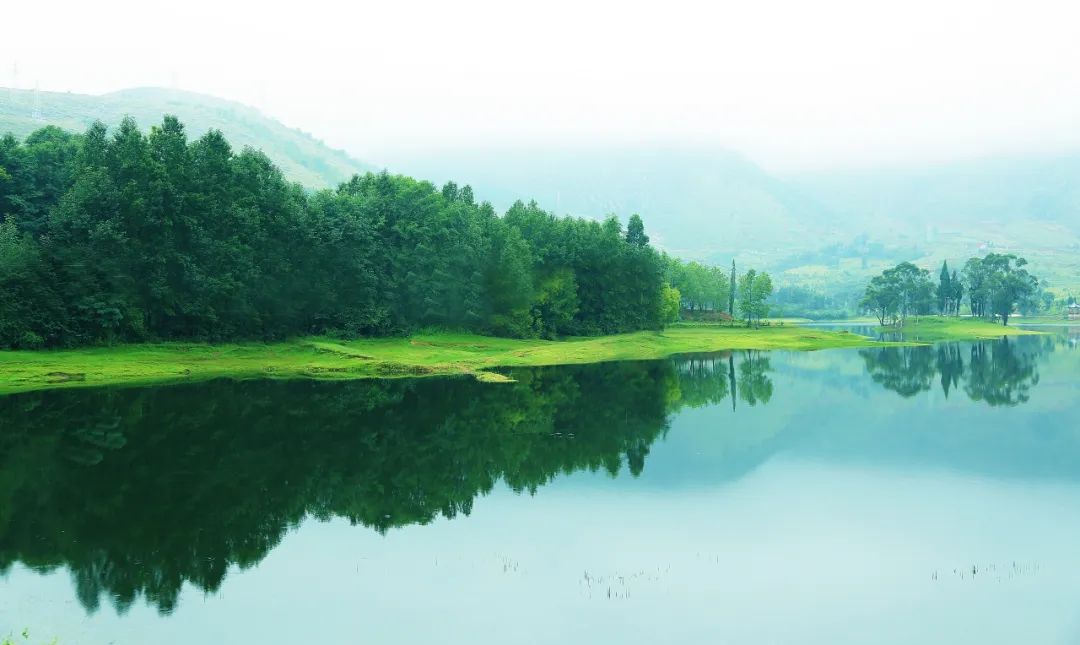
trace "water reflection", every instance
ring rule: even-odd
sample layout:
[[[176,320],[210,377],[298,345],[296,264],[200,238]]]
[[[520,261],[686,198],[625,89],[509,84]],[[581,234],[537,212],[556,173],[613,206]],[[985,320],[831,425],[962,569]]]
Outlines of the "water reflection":
[[[675,366],[679,396],[673,402],[672,412],[684,407],[697,408],[720,404],[730,396],[732,410],[737,409],[737,400],[751,406],[768,403],[773,393],[773,384],[769,374],[772,369],[767,353],[759,351],[741,351],[683,355],[671,361]]]
[[[1003,338],[996,341],[977,342],[965,345],[953,344],[936,346],[900,347],[860,350],[859,354],[865,362],[867,372],[875,383],[906,398],[930,390],[937,379],[946,398],[960,387],[972,401],[981,401],[993,406],[1014,406],[1029,400],[1031,388],[1039,382],[1037,364],[1039,355],[1053,347],[1036,338],[1027,343]]]
[[[730,352],[648,362],[514,370],[515,384],[480,384],[468,379],[434,379],[337,383],[254,381],[223,381],[172,387],[53,391],[0,398],[0,573],[20,562],[43,573],[64,566],[70,571],[79,603],[91,613],[106,599],[122,613],[141,597],[164,614],[174,609],[185,581],[209,592],[220,588],[230,567],[255,567],[291,529],[307,518],[341,518],[379,532],[471,513],[474,501],[502,482],[517,492],[532,493],[557,477],[580,471],[640,476],[654,443],[667,433],[671,416],[681,410],[714,407],[755,415],[784,393],[774,392],[775,364],[791,370],[792,360],[759,352]],[[1064,336],[933,347],[891,348],[818,355],[840,367],[861,361],[874,384],[907,398],[939,386],[947,397],[959,391],[978,404],[1014,406],[1028,401],[1039,380],[1038,357],[1074,343]],[[750,448],[725,450],[726,459],[746,461],[745,472],[816,424],[793,423],[784,435],[777,426],[716,436],[737,447],[749,441]],[[801,384],[821,383],[827,372],[808,378]],[[724,463],[709,463],[709,470],[724,473]]]
[[[231,563],[244,568],[258,563],[289,529],[307,516],[344,518],[379,531],[470,512],[474,500],[502,480],[516,491],[533,491],[557,475],[582,470],[641,473],[652,442],[666,430],[670,396],[677,396],[679,380],[671,362],[612,364],[601,370],[585,368],[522,370],[517,383],[505,387],[479,384],[467,379],[337,383],[287,382],[216,382],[180,387],[48,392],[0,398],[0,414],[5,421],[0,448],[0,571],[19,561],[43,571],[66,564],[72,573],[80,602],[91,612],[105,595],[123,612],[140,594],[164,613],[173,609],[184,580],[206,590],[218,589]]]

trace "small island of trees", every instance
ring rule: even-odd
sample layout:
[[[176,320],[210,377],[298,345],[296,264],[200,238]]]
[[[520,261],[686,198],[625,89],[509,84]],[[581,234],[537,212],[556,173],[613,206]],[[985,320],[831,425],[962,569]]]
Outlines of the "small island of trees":
[[[866,288],[861,304],[865,310],[873,313],[881,325],[904,325],[909,317],[938,313],[958,317],[965,295],[971,316],[993,320],[998,319],[1006,326],[1014,311],[1036,311],[1040,306],[1039,279],[1026,270],[1027,260],[1012,254],[991,253],[984,257],[968,259],[961,273],[949,272],[948,262],[943,263],[936,285],[928,270],[920,268],[909,262],[903,262],[874,277]]]

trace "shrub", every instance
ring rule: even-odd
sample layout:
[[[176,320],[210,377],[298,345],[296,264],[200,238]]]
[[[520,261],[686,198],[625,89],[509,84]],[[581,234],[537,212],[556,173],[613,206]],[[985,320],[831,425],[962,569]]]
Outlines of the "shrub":
[[[44,339],[36,333],[28,330],[22,333],[19,337],[16,343],[16,346],[21,349],[41,349],[44,345]]]

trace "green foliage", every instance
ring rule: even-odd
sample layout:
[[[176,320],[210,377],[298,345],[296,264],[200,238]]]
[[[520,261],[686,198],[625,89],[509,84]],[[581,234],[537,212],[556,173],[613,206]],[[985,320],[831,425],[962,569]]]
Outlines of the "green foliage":
[[[663,320],[664,324],[670,324],[678,321],[681,308],[681,295],[678,289],[664,285],[662,294],[663,302]]]
[[[52,286],[52,275],[47,264],[43,259],[41,246],[27,233],[20,232],[13,217],[9,216],[0,223],[0,346],[39,347],[48,340],[56,339],[62,331],[62,306]]]
[[[795,286],[787,286],[778,288],[770,301],[770,315],[774,317],[806,318],[813,320],[835,320],[849,317],[852,313],[847,299],[839,296],[829,295],[818,291]]]
[[[1008,325],[1010,316],[1017,310],[1029,314],[1052,309],[1054,305],[1054,295],[1041,291],[1038,279],[1027,271],[1027,259],[1013,255],[991,253],[984,257],[973,257],[964,264],[962,276],[955,271],[949,272],[947,263],[943,264],[937,285],[931,283],[929,271],[908,263],[903,263],[885,271],[870,281],[863,296],[861,305],[865,310],[873,311],[882,326],[887,320],[895,324],[903,324],[909,314],[927,314],[934,308],[944,315],[959,315],[961,302],[964,295],[968,296],[969,309],[974,317],[990,319],[1000,318],[1003,325]]]
[[[1039,310],[1038,293],[1039,283],[1037,278],[1029,273],[1025,267],[1027,263],[1026,259],[1010,254],[1001,254],[991,253],[982,258],[971,258],[966,263],[963,272],[963,280],[969,301],[969,307],[972,315],[988,318],[1000,317],[1004,326],[1008,324],[1008,319],[1014,310]]]
[[[22,138],[41,128],[42,118],[51,125],[73,132],[83,131],[97,121],[115,123],[128,114],[144,129],[159,123],[163,113],[175,114],[186,123],[191,136],[199,137],[212,130],[221,131],[239,149],[250,147],[263,150],[291,181],[296,181],[311,189],[321,189],[335,186],[355,174],[372,170],[369,166],[354,159],[342,151],[331,148],[304,132],[287,127],[248,106],[210,96],[163,88],[138,88],[102,95],[89,95],[5,89],[5,100],[0,102],[0,132],[11,132]]]
[[[758,273],[754,269],[750,269],[744,275],[739,278],[738,291],[739,310],[749,326],[760,320],[768,315],[769,307],[767,300],[772,295],[773,289],[772,279],[767,272]]]
[[[555,338],[560,330],[569,329],[579,309],[578,288],[571,269],[564,268],[556,271],[540,283],[536,299],[532,306],[533,328],[544,338]]]
[[[643,221],[639,215],[633,214],[629,219],[627,227],[626,240],[630,245],[640,247],[646,247],[649,243],[649,238],[645,233]]]
[[[111,135],[99,122],[77,137],[48,126],[20,142],[10,136],[0,139],[0,167],[6,169],[0,195],[0,347],[67,346],[162,339],[279,339],[290,335],[329,334],[342,337],[395,334],[428,327],[459,329],[516,337],[611,334],[663,326],[663,263],[650,244],[640,217],[633,215],[625,233],[614,216],[604,222],[554,217],[533,204],[516,203],[502,219],[488,203],[477,203],[470,188],[449,182],[440,189],[430,183],[388,173],[357,175],[333,189],[310,194],[288,181],[268,157],[253,149],[234,150],[221,132],[212,129],[191,142],[178,118],[168,115],[146,135],[133,118],[125,118]]]
[[[1003,325],[1007,325],[1009,317],[1014,310],[1022,305],[1026,306],[1037,293],[1038,280],[1025,269],[1027,261],[1012,254],[989,254],[981,262],[987,276],[986,290],[989,294],[989,311],[1002,319]]]
[[[692,312],[699,311],[716,312],[725,311],[730,297],[728,277],[722,268],[711,266],[707,266],[694,261],[684,262],[665,256],[669,282],[680,293],[682,300],[682,308]]]
[[[41,349],[44,345],[44,339],[33,331],[25,331],[18,339],[15,345],[20,349],[28,350],[35,349]]]
[[[917,267],[909,262],[903,262],[873,278],[867,287],[860,305],[865,309],[872,311],[882,325],[889,321],[893,324],[904,324],[908,317],[929,314],[933,311],[935,295],[938,291],[933,284],[928,271]]]
[[[541,286],[533,305],[534,327],[544,336],[613,334],[640,329],[655,329],[661,326],[663,262],[660,256],[641,235],[624,235],[618,220],[612,217],[603,222],[577,218],[558,218],[540,209],[535,202],[525,204],[519,201],[510,208],[502,221],[519,231],[532,250],[533,283]],[[558,280],[561,305],[551,312],[552,277],[564,275]]]
[[[938,311],[944,315],[959,315],[961,305],[964,292],[964,284],[955,271],[950,274],[947,261],[944,261],[942,266],[936,291]]]
[[[733,258],[732,262],[729,279],[728,304],[727,313],[734,318],[735,312],[735,302],[737,286],[736,281],[736,265]]]

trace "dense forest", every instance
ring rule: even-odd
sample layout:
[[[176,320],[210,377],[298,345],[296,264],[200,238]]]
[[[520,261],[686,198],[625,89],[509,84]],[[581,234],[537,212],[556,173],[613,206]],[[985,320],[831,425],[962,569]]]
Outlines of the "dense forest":
[[[733,309],[727,278],[719,291],[696,294],[685,304],[676,289],[681,264],[654,251],[639,216],[630,216],[625,228],[613,215],[604,221],[557,217],[533,204],[515,203],[501,218],[487,202],[478,202],[469,187],[448,183],[442,186],[386,173],[359,175],[333,189],[311,192],[287,181],[263,153],[248,148],[237,153],[217,130],[190,142],[180,121],[169,115],[147,134],[126,118],[112,134],[99,122],[80,135],[46,126],[21,141],[10,135],[0,139],[0,347],[30,348],[163,339],[271,339],[300,334],[376,335],[402,333],[427,326],[514,336],[594,335],[657,328],[678,316],[680,304]]]

